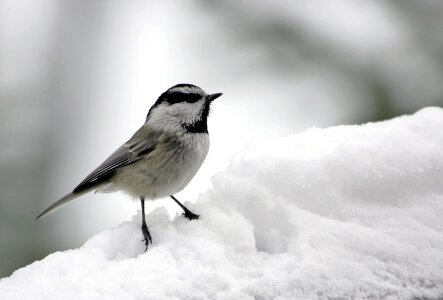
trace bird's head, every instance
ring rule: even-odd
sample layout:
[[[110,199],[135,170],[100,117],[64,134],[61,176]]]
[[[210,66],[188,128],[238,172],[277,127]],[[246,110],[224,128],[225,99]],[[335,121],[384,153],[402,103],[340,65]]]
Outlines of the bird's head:
[[[151,108],[147,116],[146,123],[160,130],[184,130],[193,133],[207,133],[207,118],[209,114],[212,101],[221,96],[221,93],[211,94],[207,94],[200,88],[191,84],[178,84],[165,91]]]

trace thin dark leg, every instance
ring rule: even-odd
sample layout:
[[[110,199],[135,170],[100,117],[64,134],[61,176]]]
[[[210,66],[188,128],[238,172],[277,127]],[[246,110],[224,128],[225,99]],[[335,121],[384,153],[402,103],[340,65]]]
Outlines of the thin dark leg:
[[[188,219],[190,220],[194,220],[199,219],[200,216],[192,212],[188,209],[182,204],[172,195],[169,196],[183,209],[184,213],[183,215]]]
[[[145,251],[146,252],[150,243],[152,244],[152,239],[146,223],[145,218],[145,208],[144,204],[145,200],[143,196],[139,199],[141,200],[142,216],[142,224],[141,228],[143,233],[144,238],[142,241],[146,242],[145,243],[146,248]]]

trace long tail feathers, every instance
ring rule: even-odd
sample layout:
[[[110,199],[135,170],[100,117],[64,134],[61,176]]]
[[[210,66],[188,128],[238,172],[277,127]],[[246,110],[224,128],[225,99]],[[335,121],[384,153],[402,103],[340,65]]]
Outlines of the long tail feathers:
[[[54,212],[58,209],[71,201],[87,192],[86,190],[85,192],[79,193],[71,193],[66,195],[54,203],[50,206],[44,211],[39,215],[37,217],[35,220],[36,221],[40,219],[49,215]]]

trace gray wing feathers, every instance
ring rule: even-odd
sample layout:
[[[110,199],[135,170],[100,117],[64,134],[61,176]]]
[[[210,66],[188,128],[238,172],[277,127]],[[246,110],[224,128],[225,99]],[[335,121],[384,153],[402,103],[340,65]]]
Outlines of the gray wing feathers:
[[[95,182],[99,183],[102,179],[119,168],[123,166],[128,164],[130,156],[131,155],[127,148],[126,144],[119,148],[106,160],[97,168],[82,181],[74,190],[75,193],[83,189],[84,187],[89,186]]]
[[[74,193],[79,192],[84,189],[101,183],[109,179],[109,176],[113,175],[114,172],[123,167],[137,161],[152,152],[156,146],[161,135],[157,132],[153,131],[148,128],[143,127],[136,132],[136,133],[129,141],[120,147],[106,160],[96,169],[90,174],[74,189]]]
[[[73,191],[73,192],[65,196],[50,206],[36,218],[36,220],[40,219],[50,214],[62,206],[82,195],[94,189],[102,183],[110,179],[117,170],[140,159],[149,155],[156,147],[163,134],[150,128],[144,126],[138,130],[129,141],[120,147],[96,169],[83,180]]]

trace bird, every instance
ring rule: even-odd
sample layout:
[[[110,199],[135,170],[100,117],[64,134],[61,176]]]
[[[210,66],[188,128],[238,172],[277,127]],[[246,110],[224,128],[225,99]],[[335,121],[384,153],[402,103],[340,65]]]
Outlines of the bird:
[[[210,144],[207,120],[209,115],[212,102],[223,94],[222,93],[206,94],[200,87],[190,84],[177,84],[163,92],[149,110],[145,122],[128,141],[118,148],[100,165],[69,193],[51,205],[36,217],[36,221],[47,216],[71,201],[89,192],[109,192],[122,191],[141,203],[141,209],[142,215],[141,228],[146,251],[152,242],[152,238],[146,223],[145,212],[145,200],[155,200],[161,198],[169,197],[182,208],[184,216],[190,220],[196,220],[200,217],[182,204],[174,195],[185,188],[200,168],[208,153]]]

